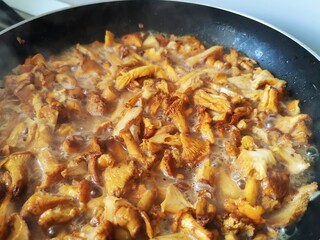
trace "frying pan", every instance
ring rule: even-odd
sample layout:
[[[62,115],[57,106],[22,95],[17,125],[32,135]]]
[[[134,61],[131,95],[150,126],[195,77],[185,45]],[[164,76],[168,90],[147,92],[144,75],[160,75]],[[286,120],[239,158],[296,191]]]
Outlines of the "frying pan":
[[[246,17],[220,9],[187,3],[175,2],[138,0],[100,3],[72,8],[50,14],[17,24],[3,32],[0,36],[0,79],[29,56],[40,52],[45,56],[56,54],[77,43],[85,44],[97,40],[103,41],[104,35],[106,29],[114,32],[117,37],[129,32],[140,31],[139,24],[143,24],[145,30],[170,33],[181,35],[191,34],[195,35],[208,45],[220,44],[230,48],[236,48],[258,62],[262,68],[267,68],[279,78],[288,81],[287,88],[289,96],[301,99],[301,110],[313,117],[313,136],[312,141],[315,146],[320,147],[320,62],[318,58],[296,42],[278,31]],[[291,226],[286,230],[292,233],[294,229],[298,229],[291,237],[291,239],[320,239],[320,198],[310,202],[308,210],[301,220],[295,226]],[[316,158],[313,163],[316,172],[314,177],[315,181],[320,182],[320,161]]]

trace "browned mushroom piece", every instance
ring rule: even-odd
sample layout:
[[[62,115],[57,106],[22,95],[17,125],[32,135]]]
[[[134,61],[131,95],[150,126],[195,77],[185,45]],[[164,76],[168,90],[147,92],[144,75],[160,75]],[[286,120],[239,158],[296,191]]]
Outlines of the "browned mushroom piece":
[[[9,236],[8,234],[7,239],[17,239],[26,240],[30,239],[30,231],[26,223],[21,217],[19,214],[15,213],[14,212],[11,216],[9,221],[10,231]]]
[[[7,194],[4,199],[2,199],[0,207],[0,238],[3,239],[5,238],[7,234],[10,215],[13,213],[13,205],[11,201],[11,196],[8,194]]]
[[[66,223],[77,217],[79,213],[78,209],[74,207],[62,207],[64,208],[58,207],[54,207],[56,208],[51,208],[43,212],[39,217],[38,223],[42,228],[47,229],[52,226],[53,226]]]
[[[10,185],[6,187],[8,187],[10,192],[13,196],[17,196],[20,194],[24,187],[26,187],[28,183],[28,171],[26,171],[28,165],[33,156],[30,152],[21,152],[19,153],[14,153],[8,156],[4,161],[3,167],[10,173]]]
[[[139,231],[141,230],[142,226],[142,221],[143,221],[140,214],[138,210],[127,201],[123,199],[114,197],[112,196],[108,196],[105,200],[105,205],[109,207],[105,208],[104,217],[113,224],[124,228],[127,229],[132,237],[136,237]]]
[[[29,213],[37,217],[38,217],[46,211],[46,210],[51,209],[60,205],[62,206],[69,205],[73,205],[74,201],[71,197],[67,196],[63,196],[55,195],[43,192],[36,192],[26,201],[22,207],[22,208],[20,213],[22,217],[27,217]]]
[[[109,195],[118,196],[118,197],[122,195],[125,191],[128,186],[128,184],[130,180],[136,177],[137,170],[133,161],[130,161],[129,164],[122,163],[115,166],[114,167],[106,168],[103,173],[103,177],[106,190]]]
[[[201,226],[192,215],[192,214],[189,209],[185,209],[178,213],[175,219],[173,224],[173,228],[175,232],[184,232],[191,235],[196,238],[199,239],[212,240],[217,239],[219,238],[215,232],[214,231],[210,231]]]
[[[101,116],[105,114],[108,110],[107,104],[105,100],[99,95],[94,93],[95,94],[91,94],[88,98],[88,100],[86,108],[89,113],[94,116]]]
[[[298,193],[293,196],[293,198],[286,203],[284,205],[281,209],[275,211],[269,215],[267,219],[267,223],[271,226],[276,227],[286,226],[294,221],[298,218],[304,213],[306,209],[312,193],[317,189],[317,185],[316,183],[313,183],[303,186],[298,189]]]

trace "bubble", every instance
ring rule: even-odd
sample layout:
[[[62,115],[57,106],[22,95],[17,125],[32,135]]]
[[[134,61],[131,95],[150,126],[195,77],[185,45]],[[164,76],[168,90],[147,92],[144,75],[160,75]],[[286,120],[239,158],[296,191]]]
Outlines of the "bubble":
[[[217,161],[213,161],[211,164],[213,167],[218,168],[219,166],[219,162]]]
[[[97,227],[99,225],[99,221],[98,220],[96,217],[93,217],[90,221],[90,225],[93,227]]]
[[[79,66],[72,66],[71,69],[71,71],[77,71],[78,67]]]
[[[295,224],[291,224],[285,227],[280,228],[279,232],[282,234],[287,235],[288,237],[292,236],[297,232],[297,228]]]
[[[311,201],[312,201],[316,199],[320,196],[320,191],[316,191],[311,195],[310,200]]]
[[[266,119],[265,123],[265,127],[271,129],[269,128],[273,128],[275,123],[275,117],[274,116],[270,116]]]
[[[101,191],[100,187],[96,186],[94,186],[90,192],[91,197],[93,198],[97,198],[101,196],[102,194],[102,189]]]
[[[257,57],[258,59],[262,57],[263,55],[263,51],[260,50],[260,49],[256,49],[258,50],[255,50],[256,59]]]
[[[318,154],[318,151],[316,147],[312,146],[311,147],[307,149],[307,154],[308,156]]]
[[[306,153],[307,155],[311,160],[315,161],[319,159],[319,153],[318,149],[314,146],[311,146],[311,147],[307,149]]]
[[[56,226],[51,226],[53,227],[48,228],[47,232],[49,237],[52,238],[56,236],[58,232],[58,230]]]
[[[232,180],[237,181],[241,178],[241,176],[239,172],[232,172],[231,175]]]
[[[238,185],[240,189],[244,189],[246,185],[246,181],[242,179],[241,179],[237,181],[237,185]]]

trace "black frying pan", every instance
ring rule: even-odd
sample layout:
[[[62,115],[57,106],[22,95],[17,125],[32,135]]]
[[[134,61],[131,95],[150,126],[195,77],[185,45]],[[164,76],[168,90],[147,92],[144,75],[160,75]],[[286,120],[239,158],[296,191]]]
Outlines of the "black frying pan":
[[[242,16],[222,10],[208,7],[184,3],[141,0],[137,1],[126,1],[101,3],[73,8],[43,16],[17,25],[0,35],[0,79],[12,69],[26,58],[39,52],[47,56],[57,53],[77,43],[89,43],[95,40],[103,40],[105,29],[112,30],[118,37],[126,33],[141,30],[137,27],[141,22],[144,26],[144,30],[152,30],[160,32],[173,33],[179,35],[191,34],[195,35],[207,44],[220,44],[238,49],[257,61],[262,67],[271,70],[277,77],[288,81],[289,96],[301,99],[302,111],[309,114],[313,119],[313,142],[319,149],[320,145],[320,90],[320,60],[294,41],[281,33],[260,23]],[[309,209],[297,226],[298,230],[290,239],[320,239],[320,198],[309,203]],[[315,160],[315,166],[317,173],[315,179],[319,184],[320,180],[320,160]],[[287,231],[293,231],[294,227],[290,227]],[[17,41],[17,37],[24,41]]]
[[[19,15],[10,7],[4,2],[2,1],[0,1],[0,31],[14,24],[23,20],[23,18]]]

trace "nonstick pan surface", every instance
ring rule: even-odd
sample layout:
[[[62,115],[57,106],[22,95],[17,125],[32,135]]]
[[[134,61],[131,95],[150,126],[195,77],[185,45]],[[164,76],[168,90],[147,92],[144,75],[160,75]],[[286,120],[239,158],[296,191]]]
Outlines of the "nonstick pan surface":
[[[56,54],[77,43],[89,43],[95,40],[103,40],[106,28],[115,33],[116,37],[129,32],[140,31],[139,25],[143,24],[143,30],[183,35],[190,34],[195,35],[208,45],[217,44],[235,48],[241,51],[258,62],[261,67],[268,69],[279,78],[288,81],[287,87],[289,96],[300,99],[302,111],[310,115],[313,119],[313,135],[312,140],[316,147],[320,149],[320,63],[319,58],[311,53],[295,41],[274,29],[256,21],[240,15],[219,9],[187,3],[159,1],[140,1],[130,1],[108,2],[82,6],[64,10],[30,20],[16,25],[3,32],[0,36],[0,79],[29,56],[40,52],[45,56]],[[295,225],[287,230],[292,232],[297,229],[291,239],[320,239],[320,198],[310,202],[308,211],[300,221]],[[320,183],[320,161],[315,158],[316,181]]]

